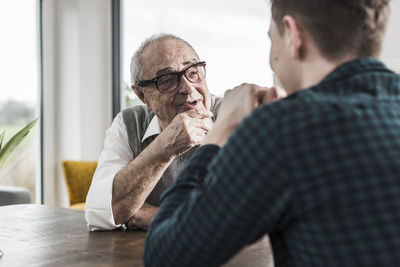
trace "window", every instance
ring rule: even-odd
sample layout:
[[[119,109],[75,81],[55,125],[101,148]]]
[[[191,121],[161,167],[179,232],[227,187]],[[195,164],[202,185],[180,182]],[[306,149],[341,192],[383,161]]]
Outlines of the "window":
[[[0,31],[2,39],[0,43],[0,82],[1,86],[0,101],[0,133],[6,130],[3,145],[17,132],[21,129],[29,122],[36,118],[38,113],[38,97],[39,93],[38,78],[37,28],[37,7],[38,1],[34,0],[15,0],[11,1],[2,1],[0,5]],[[0,185],[22,186],[30,190],[33,202],[37,198],[41,197],[36,195],[37,170],[40,162],[38,158],[39,154],[39,144],[38,139],[39,128],[37,123],[27,137],[13,152],[0,170]]]
[[[123,8],[123,33],[122,85],[121,102],[122,108],[135,104],[139,102],[130,88],[130,59],[143,40],[153,34],[163,32],[175,34],[189,42],[198,53],[201,60],[207,61],[207,81],[210,92],[218,96],[223,96],[224,91],[232,88],[244,82],[254,83],[266,86],[271,86],[273,82],[272,72],[269,67],[268,58],[270,42],[267,35],[269,24],[268,9],[264,0],[249,1],[243,0],[232,1],[226,0],[215,1],[211,0],[195,1],[173,0],[169,1],[157,0],[150,1],[146,0],[126,0],[122,2]]]

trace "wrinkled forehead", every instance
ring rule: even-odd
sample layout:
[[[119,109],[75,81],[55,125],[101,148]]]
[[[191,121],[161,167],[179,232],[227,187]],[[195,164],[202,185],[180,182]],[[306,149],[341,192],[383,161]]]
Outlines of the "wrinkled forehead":
[[[154,42],[150,44],[143,52],[142,56],[143,68],[143,79],[149,79],[159,75],[165,72],[178,71],[195,62],[199,61],[198,57],[194,51],[189,46],[182,42],[178,40],[172,39]]]

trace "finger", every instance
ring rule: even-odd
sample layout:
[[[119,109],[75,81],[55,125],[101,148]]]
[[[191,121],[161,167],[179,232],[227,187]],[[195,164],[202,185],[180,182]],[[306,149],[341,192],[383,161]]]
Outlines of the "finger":
[[[195,128],[202,130],[207,132],[211,130],[212,126],[212,121],[211,123],[210,119],[194,119],[190,121],[189,126]]]
[[[269,89],[264,96],[262,101],[264,104],[272,102],[276,100],[277,98],[277,93],[275,87],[273,87]]]
[[[207,131],[209,131],[210,130],[212,126],[212,122],[210,118],[208,116],[204,118],[190,117],[190,116],[186,114],[187,115],[186,117],[182,117],[182,123],[184,126],[184,128],[196,127],[201,128]]]
[[[241,87],[239,86],[238,86],[233,89],[229,89],[224,92],[224,94],[223,98],[227,97],[230,93],[231,94],[232,91],[236,88]]]
[[[256,93],[256,99],[255,99],[257,103],[256,102],[257,106],[258,106],[265,103],[264,100],[270,96],[268,96],[269,92],[269,89],[267,88],[260,88]]]
[[[277,95],[278,99],[279,99],[283,98],[287,96],[287,93],[285,89],[280,87],[275,87],[276,91],[277,91]]]
[[[265,95],[262,101],[264,104],[273,102],[274,101],[278,100],[287,96],[286,93],[286,92],[283,88],[277,87],[271,87]]]
[[[213,115],[214,114],[210,111],[209,111],[203,107],[203,108],[199,110],[197,109],[193,109],[183,112],[187,115],[192,118],[197,118],[201,119],[206,118],[211,118]]]
[[[201,141],[210,130],[211,132],[212,125],[206,122],[202,121],[193,121],[190,126],[187,130],[187,135],[189,139],[189,140],[193,141],[195,137]]]
[[[126,225],[128,229],[132,230],[136,230],[141,229],[136,225],[135,220],[133,215],[128,221]]]
[[[197,130],[199,131],[194,131],[191,135],[191,142],[192,146],[199,145],[201,144],[204,139],[206,135],[207,134],[203,131],[201,131]]]

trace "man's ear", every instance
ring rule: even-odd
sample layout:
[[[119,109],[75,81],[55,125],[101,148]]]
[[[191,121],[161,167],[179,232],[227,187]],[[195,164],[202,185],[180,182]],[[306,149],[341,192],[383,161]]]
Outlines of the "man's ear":
[[[285,15],[282,20],[283,21],[284,29],[284,35],[286,44],[289,48],[291,52],[293,57],[296,59],[301,59],[303,55],[304,43],[304,41],[301,28],[298,22],[295,18],[290,15]]]
[[[150,106],[144,94],[144,92],[143,88],[140,87],[136,85],[131,85],[131,87],[133,91],[144,104],[151,110]]]

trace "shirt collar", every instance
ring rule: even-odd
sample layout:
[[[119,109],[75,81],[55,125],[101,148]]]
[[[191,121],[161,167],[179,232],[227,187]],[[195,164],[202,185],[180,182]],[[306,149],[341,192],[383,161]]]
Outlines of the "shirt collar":
[[[158,119],[156,115],[154,115],[141,141],[142,143],[148,138],[152,136],[160,134],[161,130],[159,124]],[[211,118],[208,118],[207,120],[209,124],[213,127],[214,123]]]
[[[152,136],[157,135],[161,132],[157,116],[155,115],[150,122],[150,123],[141,141],[142,143],[148,138]]]
[[[374,58],[370,57],[363,57],[365,58],[360,58],[352,60],[343,64],[339,66],[329,74],[327,76],[321,83],[325,83],[345,78],[345,77],[352,76],[355,74],[362,73],[369,71],[389,71],[384,64],[380,61]]]

